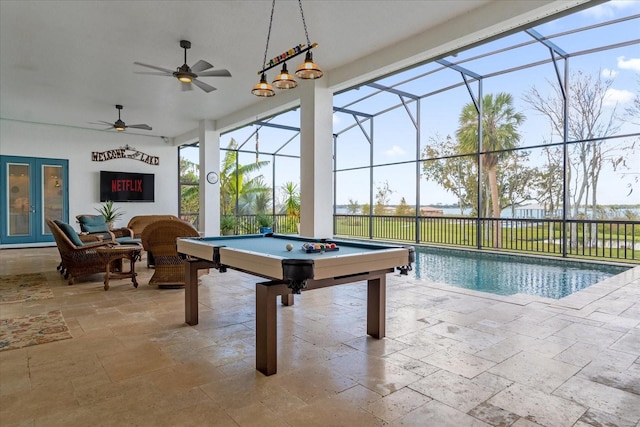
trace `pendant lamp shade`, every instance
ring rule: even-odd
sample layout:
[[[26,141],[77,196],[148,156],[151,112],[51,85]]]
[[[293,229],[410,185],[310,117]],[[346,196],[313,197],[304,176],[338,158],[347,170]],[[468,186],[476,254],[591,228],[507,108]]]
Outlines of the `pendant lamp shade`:
[[[286,63],[284,63],[281,72],[276,77],[272,83],[276,88],[281,89],[291,89],[297,87],[297,82],[293,76],[288,72],[287,68]]]
[[[311,51],[307,51],[304,62],[298,67],[295,73],[297,77],[304,79],[315,79],[323,77],[323,72],[317,64],[313,60]]]
[[[275,92],[272,85],[267,82],[265,74],[263,72],[260,82],[253,87],[251,93],[257,96],[264,97],[271,97],[275,95]]]

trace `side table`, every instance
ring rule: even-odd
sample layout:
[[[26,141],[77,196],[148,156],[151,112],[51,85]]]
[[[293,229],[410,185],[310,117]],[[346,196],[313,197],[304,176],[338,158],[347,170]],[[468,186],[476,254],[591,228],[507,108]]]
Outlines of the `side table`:
[[[113,246],[108,246],[96,248],[96,251],[104,261],[106,269],[104,283],[104,289],[105,291],[109,289],[109,283],[110,279],[132,278],[131,279],[135,288],[138,287],[135,270],[135,262],[140,259],[140,255],[142,248],[140,245],[111,245]],[[124,262],[121,262],[120,271],[111,271],[111,265],[114,261],[128,259],[130,262],[130,268],[128,272],[124,272]]]

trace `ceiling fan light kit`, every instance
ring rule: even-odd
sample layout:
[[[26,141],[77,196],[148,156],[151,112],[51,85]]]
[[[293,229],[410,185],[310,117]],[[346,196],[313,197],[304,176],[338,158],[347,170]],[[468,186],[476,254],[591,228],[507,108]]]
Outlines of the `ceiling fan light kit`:
[[[261,77],[260,82],[253,87],[251,93],[257,96],[264,97],[270,97],[275,95],[274,87],[283,90],[292,89],[297,87],[297,82],[293,76],[287,71],[286,61],[303,53],[306,53],[305,60],[297,69],[295,74],[298,78],[305,79],[317,79],[323,77],[323,72],[315,62],[314,64],[311,50],[318,45],[310,42],[302,6],[301,0],[298,0],[299,7],[306,38],[306,44],[301,44],[291,49],[272,59],[267,63],[266,59],[273,20],[273,16],[275,7],[275,0],[273,0],[272,5],[267,38],[263,61],[263,67],[258,73]],[[277,75],[271,86],[266,80],[266,71],[279,65],[283,64],[280,74]]]
[[[136,72],[139,74],[145,74],[174,77],[181,82],[183,91],[188,91],[192,90],[192,84],[196,86],[207,93],[213,92],[216,88],[197,79],[200,77],[231,77],[230,71],[224,69],[218,70],[209,70],[214,67],[208,61],[200,60],[191,67],[187,66],[187,50],[191,48],[191,42],[186,40],[180,40],[180,46],[184,51],[184,63],[174,71],[165,68],[138,62],[134,62],[134,64],[155,70],[155,72]]]

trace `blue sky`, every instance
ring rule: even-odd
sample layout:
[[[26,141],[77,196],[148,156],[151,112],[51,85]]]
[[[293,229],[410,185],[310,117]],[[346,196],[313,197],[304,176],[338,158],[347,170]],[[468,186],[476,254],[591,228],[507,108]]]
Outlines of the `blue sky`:
[[[581,70],[593,76],[599,74],[614,81],[605,98],[607,109],[616,108],[621,115],[640,90],[640,46],[636,44],[599,53],[571,58],[569,62],[570,72]],[[515,109],[527,117],[520,129],[523,146],[540,144],[553,139],[548,122],[531,109],[523,100],[523,94],[533,86],[543,93],[551,91],[548,81],[555,82],[554,66],[550,63],[485,80],[483,84],[484,94],[502,91],[513,94]],[[374,164],[400,162],[414,159],[416,150],[416,132],[405,109],[401,107],[375,118]],[[458,88],[425,98],[421,103],[422,126],[420,140],[421,149],[433,138],[454,135],[460,110],[471,99],[465,87]],[[534,28],[541,34],[549,35],[622,17],[640,14],[640,1],[625,0],[609,2]],[[639,38],[640,20],[636,19],[578,34],[564,36],[551,40],[569,53]],[[537,43],[521,49],[463,63],[464,67],[483,75],[550,57],[547,48]],[[416,166],[407,164],[374,169],[374,187],[388,181],[392,192],[390,203],[397,204],[403,196],[410,204],[415,202]],[[601,175],[598,198],[600,204],[627,203],[640,203],[640,189],[628,196],[627,185],[634,176],[607,168]],[[338,169],[369,165],[369,144],[357,126],[341,135],[338,142]],[[341,172],[338,177],[337,204],[345,204],[351,199],[363,204],[369,201],[369,171]],[[299,155],[299,138],[292,132],[263,127],[259,134],[260,151],[271,152],[289,141],[281,153]],[[443,70],[397,88],[422,96],[440,88],[461,82],[460,75],[452,70]],[[506,46],[531,40],[530,35],[519,33],[447,58],[451,63]],[[348,107],[369,113],[377,113],[399,103],[399,97],[389,94],[380,94]],[[456,198],[435,184],[422,180],[421,205],[457,202]],[[276,182],[299,181],[297,160],[279,158],[276,169]],[[429,64],[383,79],[379,83],[388,85],[407,80],[410,76],[441,67],[437,64]],[[342,106],[375,90],[364,87],[335,97],[335,106]],[[241,144],[255,131],[254,125],[222,136],[222,145],[226,146],[231,137]],[[338,132],[353,123],[353,118],[343,114],[334,114],[334,131]],[[298,126],[298,111],[293,111],[275,118],[273,122]],[[627,116],[623,118],[619,134],[640,132],[639,119],[634,125]],[[640,154],[636,150],[636,156],[630,159],[630,172],[640,172]],[[255,154],[241,154],[241,163],[255,161]],[[243,147],[255,151],[255,135]],[[269,183],[272,175],[270,165],[262,171]],[[531,156],[531,166],[540,165],[536,151]],[[408,107],[413,115],[417,115],[414,103]],[[271,156],[261,155],[259,160],[270,160]]]

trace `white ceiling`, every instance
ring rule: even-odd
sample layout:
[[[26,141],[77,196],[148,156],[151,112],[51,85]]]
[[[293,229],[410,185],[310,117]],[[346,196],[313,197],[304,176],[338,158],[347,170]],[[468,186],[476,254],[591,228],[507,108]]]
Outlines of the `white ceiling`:
[[[97,129],[105,127],[89,124],[100,120],[112,122],[118,118],[114,104],[123,104],[122,119],[128,124],[146,123],[153,127],[152,131],[128,129],[131,133],[176,137],[197,128],[199,119],[216,120],[258,110],[257,103],[270,106],[295,98],[295,94],[280,94],[269,101],[250,95],[251,88],[258,80],[257,72],[262,66],[271,2],[267,0],[193,1],[1,1],[0,5],[0,118],[5,119]],[[408,60],[415,60],[416,43],[434,27],[447,27],[447,22],[472,22],[489,17],[507,4],[516,9],[510,16],[519,17],[538,8],[567,8],[585,1],[539,0],[524,2],[492,0],[353,1],[337,0],[304,0],[303,7],[311,41],[320,44],[313,51],[315,60],[326,72],[332,86],[355,80],[353,63],[362,63],[367,72],[363,79],[406,65]],[[136,61],[174,70],[183,64],[184,54],[178,43],[183,39],[191,41],[193,47],[187,52],[188,66],[202,58],[214,65],[215,69],[229,69],[232,78],[204,77],[200,79],[219,89],[208,94],[198,89],[184,93],[175,78],[135,74],[135,71],[152,71],[135,65]],[[276,4],[267,60],[306,40],[297,1],[279,0]],[[405,40],[414,40],[411,51],[402,54]],[[288,65],[291,71],[301,60],[299,56]],[[275,68],[267,76],[270,81],[277,74]]]

